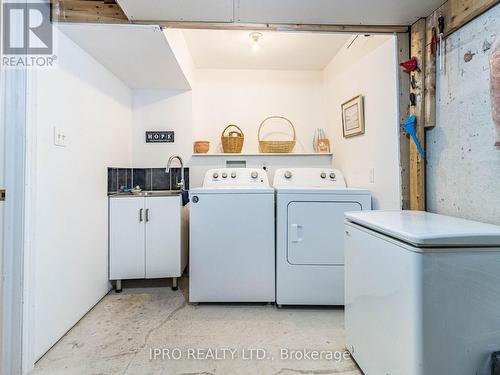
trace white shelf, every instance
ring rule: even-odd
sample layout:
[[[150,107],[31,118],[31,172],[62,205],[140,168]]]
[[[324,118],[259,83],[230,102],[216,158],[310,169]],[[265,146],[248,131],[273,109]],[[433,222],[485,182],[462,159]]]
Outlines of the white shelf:
[[[193,157],[261,157],[265,156],[280,157],[333,157],[333,153],[208,153],[204,154],[200,153],[201,154],[192,154]]]

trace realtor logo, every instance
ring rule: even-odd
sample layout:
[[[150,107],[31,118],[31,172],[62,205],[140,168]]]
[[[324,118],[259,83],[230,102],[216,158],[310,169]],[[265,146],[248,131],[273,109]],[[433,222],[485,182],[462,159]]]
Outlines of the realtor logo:
[[[51,3],[12,3],[3,3],[2,21],[3,27],[3,53],[6,55],[51,55],[53,51],[53,38],[52,25],[50,21],[51,13]]]

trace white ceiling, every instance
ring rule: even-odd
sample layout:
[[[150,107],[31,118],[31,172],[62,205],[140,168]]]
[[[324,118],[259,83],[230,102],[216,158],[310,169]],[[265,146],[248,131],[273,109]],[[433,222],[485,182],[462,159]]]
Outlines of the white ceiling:
[[[134,20],[191,21],[257,23],[283,23],[316,24],[365,25],[410,25],[420,18],[427,16],[440,6],[446,0],[117,0],[129,19]]]
[[[103,65],[112,72],[130,88],[157,88],[190,89],[190,85],[179,64],[162,30],[158,26],[86,24],[59,23],[58,27],[72,40]]]
[[[204,69],[253,69],[306,70],[321,70],[325,67],[348,40],[351,36],[347,34],[291,33],[293,32],[263,32],[259,42],[260,48],[257,52],[252,50],[252,40],[249,35],[251,31],[217,30],[182,30],[196,68]]]

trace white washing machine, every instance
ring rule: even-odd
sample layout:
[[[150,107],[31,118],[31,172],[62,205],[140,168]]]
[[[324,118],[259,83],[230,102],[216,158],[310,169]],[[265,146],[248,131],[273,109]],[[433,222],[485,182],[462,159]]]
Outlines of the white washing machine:
[[[339,170],[311,168],[296,168],[294,169],[280,169],[276,171],[273,184],[276,191],[277,206],[276,253],[276,301],[278,305],[344,305],[344,215],[345,211],[367,210],[371,209],[371,193],[366,190],[347,188],[343,175]]]
[[[500,351],[500,227],[418,211],[373,211],[347,213],[345,226],[346,286],[345,323],[347,348],[366,375],[388,374],[393,375],[491,375],[491,352]]]
[[[262,169],[242,168],[240,169],[210,169],[205,175],[203,187],[190,190],[190,228],[189,301],[194,303],[201,302],[275,302],[275,248],[274,191],[270,186],[266,172]]]

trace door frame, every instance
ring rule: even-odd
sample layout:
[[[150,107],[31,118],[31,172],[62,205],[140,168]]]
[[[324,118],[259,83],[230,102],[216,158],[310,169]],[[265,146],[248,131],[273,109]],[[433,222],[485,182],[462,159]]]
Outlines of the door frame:
[[[0,330],[0,372],[11,374],[20,374],[29,372],[34,367],[33,344],[33,317],[34,310],[35,284],[33,275],[34,249],[36,244],[31,232],[35,197],[28,187],[34,184],[36,176],[33,172],[36,159],[31,153],[36,145],[36,137],[32,133],[33,129],[32,108],[36,100],[31,94],[36,90],[36,71],[23,69],[7,71],[12,80],[9,93],[16,92],[16,97],[22,105],[15,108],[10,115],[17,115],[19,120],[14,127],[12,123],[5,123],[6,133],[5,141],[10,153],[9,166],[6,165],[6,177],[11,183],[6,185],[8,192],[8,201],[12,209],[5,213],[12,225],[5,229],[5,235],[10,230],[9,241],[11,251],[4,251],[10,247],[5,237],[2,250],[2,257],[8,260],[9,270],[4,284],[0,286],[8,292],[1,296],[3,305],[11,307],[10,315],[0,313],[0,327],[7,325],[19,327],[16,332],[4,332]],[[395,35],[399,42],[401,34],[406,37],[407,33],[398,33],[392,32],[377,32],[388,35]],[[4,354],[1,343],[9,343],[5,346],[14,356]],[[339,32],[332,30],[326,30],[319,28],[311,32]],[[2,355],[10,359],[15,358],[15,361],[4,361]],[[7,372],[2,366],[11,366]],[[16,0],[27,4],[28,0]],[[0,0],[0,5],[7,1]]]
[[[2,259],[2,267],[1,272],[3,280],[1,287],[0,336],[0,372],[7,374],[21,374],[23,370],[23,317],[24,255],[25,226],[26,158],[26,135],[28,92],[28,73],[26,68],[4,69],[0,67],[1,72],[0,85],[1,110],[0,123],[5,132],[4,139],[4,177],[7,194],[4,204],[3,231],[3,238],[0,255]],[[22,24],[14,29],[13,36],[22,37]],[[2,11],[5,0],[0,0],[0,17]],[[0,30],[0,43],[1,45],[4,31]],[[17,3],[26,4],[28,0],[18,0]],[[3,49],[0,48],[0,57]]]

